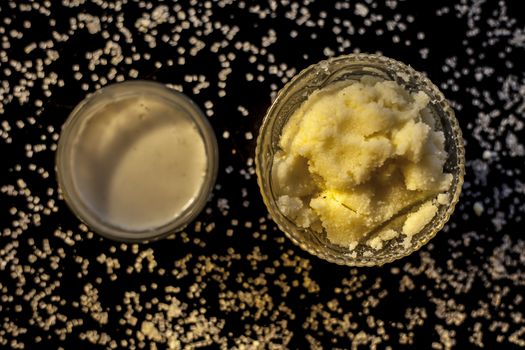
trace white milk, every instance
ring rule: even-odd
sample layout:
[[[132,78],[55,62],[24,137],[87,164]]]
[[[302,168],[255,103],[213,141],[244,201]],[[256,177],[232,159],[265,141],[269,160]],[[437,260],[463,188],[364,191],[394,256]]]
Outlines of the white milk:
[[[71,175],[75,189],[86,206],[103,221],[112,226],[132,232],[158,228],[172,221],[191,205],[199,193],[204,181],[207,168],[207,158],[203,138],[194,122],[183,110],[161,98],[151,95],[122,97],[105,105],[83,119],[78,135],[71,144]]]

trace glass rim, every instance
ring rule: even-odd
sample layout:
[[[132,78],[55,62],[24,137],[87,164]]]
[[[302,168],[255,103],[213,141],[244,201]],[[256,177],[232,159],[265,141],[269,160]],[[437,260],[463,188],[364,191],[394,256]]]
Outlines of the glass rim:
[[[96,91],[85,98],[73,109],[62,126],[55,158],[55,170],[58,186],[67,205],[75,216],[95,232],[100,235],[117,241],[130,242],[148,242],[163,238],[186,227],[204,208],[214,187],[218,171],[218,146],[216,137],[211,125],[200,108],[187,95],[156,82],[144,80],[135,80],[116,83],[104,87]],[[79,131],[79,125],[84,118],[94,115],[101,104],[107,96],[126,97],[145,94],[152,94],[183,109],[186,116],[194,122],[203,141],[206,155],[206,169],[203,181],[198,193],[189,206],[168,222],[162,225],[142,230],[127,230],[107,222],[99,217],[85,202],[75,188],[74,181],[70,169],[71,164],[69,163],[71,152],[69,145]]]

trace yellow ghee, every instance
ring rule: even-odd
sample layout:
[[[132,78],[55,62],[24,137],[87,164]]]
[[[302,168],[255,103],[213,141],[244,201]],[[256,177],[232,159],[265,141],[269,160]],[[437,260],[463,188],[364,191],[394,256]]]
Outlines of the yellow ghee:
[[[310,96],[291,117],[283,129],[279,144],[281,150],[275,155],[272,176],[273,185],[278,195],[278,206],[282,212],[299,226],[319,232],[325,231],[330,243],[353,248],[361,241],[376,249],[380,249],[385,242],[401,235],[408,239],[424,229],[437,213],[439,205],[448,204],[448,196],[444,193],[450,187],[452,175],[444,172],[443,167],[447,157],[444,145],[445,139],[443,132],[437,130],[434,118],[428,107],[429,99],[424,92],[410,93],[393,81],[381,81],[370,78],[363,78],[359,81],[345,85],[339,84],[318,91]]]

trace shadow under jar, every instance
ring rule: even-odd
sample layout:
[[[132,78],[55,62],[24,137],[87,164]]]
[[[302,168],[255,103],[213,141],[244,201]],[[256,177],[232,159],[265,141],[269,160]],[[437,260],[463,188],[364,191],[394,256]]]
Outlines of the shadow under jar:
[[[284,86],[267,112],[259,132],[256,150],[256,167],[258,183],[265,203],[272,218],[283,232],[296,244],[306,251],[330,262],[353,266],[378,266],[406,256],[419,249],[441,230],[453,212],[460,195],[464,174],[464,151],[462,135],[453,111],[441,92],[427,77],[402,63],[384,56],[369,54],[352,54],[319,62],[303,70]],[[444,192],[448,199],[444,205],[439,205],[436,213],[424,227],[407,240],[402,233],[384,242],[379,249],[373,248],[363,240],[350,247],[332,243],[328,238],[325,229],[319,230],[299,226],[295,220],[285,215],[278,204],[279,194],[274,181],[275,173],[275,155],[281,151],[280,142],[283,130],[292,116],[316,92],[339,86],[345,87],[360,82],[363,78],[378,81],[393,81],[410,94],[421,92],[428,96],[429,101],[426,107],[433,117],[435,123],[434,130],[443,132],[444,138],[444,149],[447,155],[442,172],[452,174],[450,184]]]

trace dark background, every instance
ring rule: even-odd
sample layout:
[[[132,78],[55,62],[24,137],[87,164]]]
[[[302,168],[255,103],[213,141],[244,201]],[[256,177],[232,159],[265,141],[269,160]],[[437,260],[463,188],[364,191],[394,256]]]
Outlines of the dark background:
[[[525,243],[521,226],[525,205],[523,126],[525,115],[525,16],[517,1],[339,1],[60,1],[2,1],[0,10],[0,348],[51,349],[79,349],[156,348],[257,348],[506,349],[525,347],[524,289]],[[453,104],[466,141],[467,175],[460,203],[446,228],[417,253],[386,266],[377,268],[350,268],[327,263],[304,252],[287,240],[268,218],[256,184],[253,160],[258,127],[275,93],[296,72],[327,57],[356,51],[382,53],[425,72]],[[58,195],[54,169],[56,138],[69,113],[87,94],[109,83],[139,78],[171,84],[191,97],[206,112],[219,140],[220,169],[213,197],[193,225],[168,239],[145,245],[120,244],[87,232]],[[150,321],[159,331],[159,337],[142,336]],[[197,92],[193,75],[210,83]],[[166,6],[167,20],[158,19],[159,6]],[[108,258],[119,262],[113,273],[107,269]],[[142,30],[139,19],[149,17],[149,28]],[[105,50],[110,39],[119,50]],[[232,68],[224,80],[219,73],[225,68]],[[177,312],[167,312],[170,303]]]

